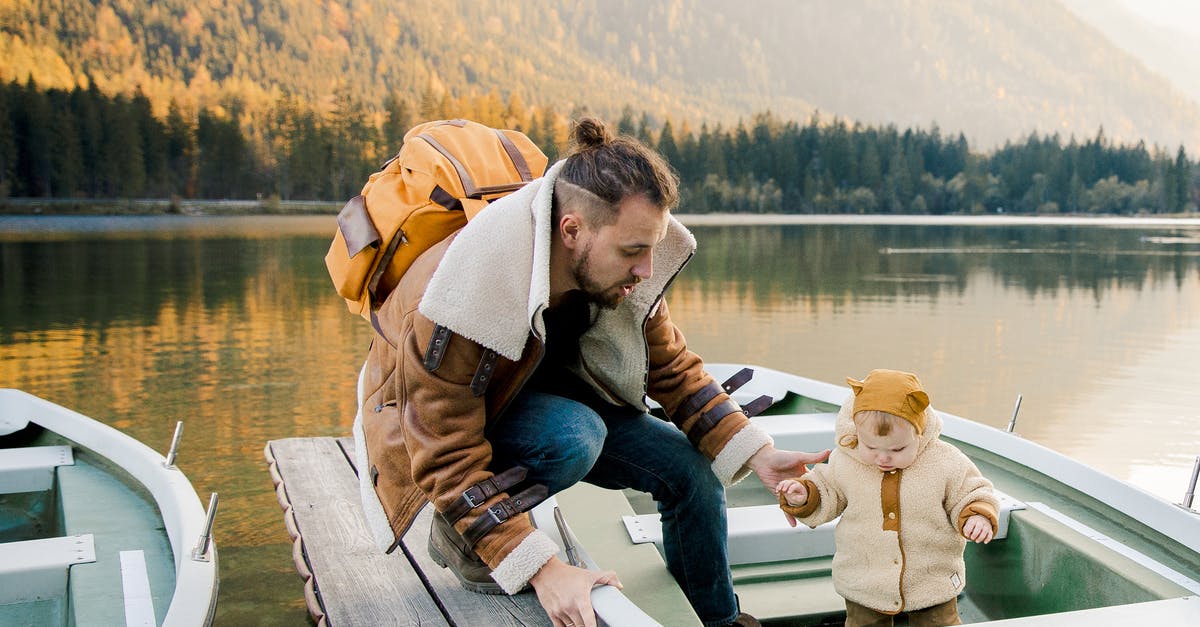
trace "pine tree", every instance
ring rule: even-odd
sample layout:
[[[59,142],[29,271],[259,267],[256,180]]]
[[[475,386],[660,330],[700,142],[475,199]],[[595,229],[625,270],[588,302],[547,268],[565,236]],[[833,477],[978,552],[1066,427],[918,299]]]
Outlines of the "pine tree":
[[[166,159],[169,172],[167,193],[172,196],[195,197],[197,193],[197,151],[194,125],[184,114],[178,103],[172,100],[169,106],[166,122]]]
[[[394,153],[402,146],[404,134],[415,125],[412,104],[396,92],[392,92],[385,98],[384,105],[385,118],[382,127],[382,138],[385,150]]]
[[[0,83],[0,199],[11,195],[14,188],[15,168],[17,155],[16,146],[16,140],[13,130],[13,121],[10,102],[18,88],[15,84]]]
[[[659,141],[657,145],[657,150],[672,167],[678,170],[681,161],[679,152],[670,120],[665,121],[659,134]]]
[[[1178,150],[1175,162],[1175,186],[1170,192],[1168,209],[1173,212],[1181,212],[1189,205],[1192,177],[1191,168],[1184,148],[1181,144]]]
[[[49,130],[52,190],[56,196],[69,197],[78,195],[81,190],[84,165],[79,134],[77,130],[77,120],[70,106],[70,94],[59,90],[53,90],[47,93],[51,108],[50,114],[51,126]]]

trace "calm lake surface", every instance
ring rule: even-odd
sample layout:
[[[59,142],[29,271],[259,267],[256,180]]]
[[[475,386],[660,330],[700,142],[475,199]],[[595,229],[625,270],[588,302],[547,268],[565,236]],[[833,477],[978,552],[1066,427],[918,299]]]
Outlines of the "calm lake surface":
[[[1200,221],[805,218],[790,223],[721,225],[685,217],[700,243],[699,252],[673,286],[667,300],[690,345],[708,361],[748,362],[838,383],[880,366],[918,372],[937,408],[1000,428],[1008,424],[1017,395],[1024,395],[1016,432],[1175,503],[1182,499],[1200,438]],[[372,335],[367,322],[349,314],[329,283],[322,260],[334,228],[334,217],[115,218],[0,217],[0,386],[20,388],[106,422],[165,453],[177,419],[186,423],[178,461],[205,503],[211,491],[222,497],[214,534],[220,550],[221,584],[218,625],[292,625],[309,623],[288,537],[263,456],[266,441],[287,436],[347,436],[354,416],[354,379]]]

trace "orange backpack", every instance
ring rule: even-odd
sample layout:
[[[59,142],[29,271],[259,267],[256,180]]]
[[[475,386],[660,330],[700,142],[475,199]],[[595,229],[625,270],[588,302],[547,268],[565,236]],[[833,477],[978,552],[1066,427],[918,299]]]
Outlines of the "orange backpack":
[[[350,311],[372,320],[377,309],[419,255],[466,224],[489,203],[512,192],[544,173],[548,159],[532,141],[519,131],[494,129],[472,121],[458,119],[423,123],[406,132],[400,152],[370,176],[359,195],[351,199],[337,215],[338,229],[324,260],[338,294],[344,298]]]

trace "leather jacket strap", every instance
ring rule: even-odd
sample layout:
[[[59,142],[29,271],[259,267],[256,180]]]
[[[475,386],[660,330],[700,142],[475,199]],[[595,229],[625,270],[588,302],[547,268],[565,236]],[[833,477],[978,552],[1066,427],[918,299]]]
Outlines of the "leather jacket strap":
[[[442,513],[445,519],[452,525],[473,509],[482,505],[493,496],[507,490],[525,479],[529,469],[522,466],[515,466],[511,468],[473,485],[464,491],[460,498],[456,500]]]
[[[462,535],[468,550],[473,550],[475,545],[498,525],[523,512],[530,510],[549,496],[548,488],[541,484],[536,484],[517,494],[493,504],[468,527]]]
[[[683,418],[696,413],[720,393],[732,394],[752,378],[754,369],[748,368],[743,368],[729,378],[718,387],[714,382],[707,385],[691,395],[681,404],[676,413]]]
[[[709,410],[701,414],[688,432],[688,438],[695,446],[699,446],[701,439],[719,423],[722,419],[731,414],[742,411],[739,405],[731,399],[718,404]]]
[[[430,372],[436,371],[441,364],[445,354],[446,349],[449,343],[451,333],[448,328],[439,324],[435,326],[429,342],[423,362],[425,369]]]
[[[722,386],[726,393],[731,394],[753,378],[753,369],[749,368],[743,368],[725,381]]]
[[[476,397],[482,396],[485,392],[493,374],[498,355],[494,350],[488,349],[484,349],[483,353],[469,387],[473,395]]]
[[[703,387],[691,395],[680,405],[676,411],[676,415],[681,419],[691,416],[700,411],[709,402],[724,391],[722,387],[714,382]]]
[[[752,401],[742,406],[743,413],[748,417],[754,417],[772,406],[774,402],[771,396],[767,395],[763,395],[756,398]]]

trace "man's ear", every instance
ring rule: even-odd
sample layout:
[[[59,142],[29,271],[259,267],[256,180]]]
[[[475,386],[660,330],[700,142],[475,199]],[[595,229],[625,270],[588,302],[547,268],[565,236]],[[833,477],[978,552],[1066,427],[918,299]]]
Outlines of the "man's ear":
[[[574,249],[578,243],[583,227],[579,216],[575,214],[565,214],[560,219],[557,226],[559,235],[564,245],[569,249]]]

